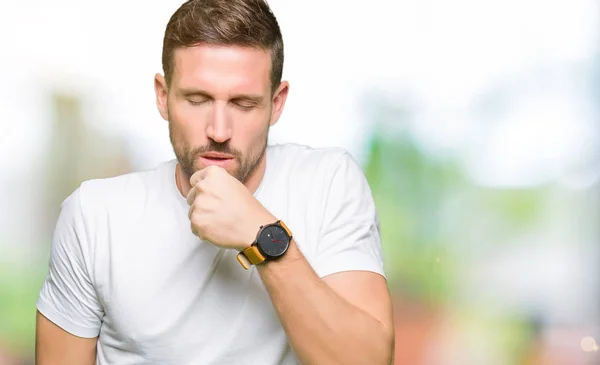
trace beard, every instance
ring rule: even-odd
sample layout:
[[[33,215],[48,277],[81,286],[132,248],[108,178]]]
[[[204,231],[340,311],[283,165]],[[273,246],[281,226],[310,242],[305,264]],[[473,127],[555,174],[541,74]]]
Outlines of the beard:
[[[177,159],[181,169],[189,180],[194,173],[202,168],[196,166],[196,162],[202,154],[209,152],[214,152],[225,153],[233,156],[236,163],[235,169],[227,172],[244,185],[252,174],[258,167],[264,157],[268,142],[268,128],[265,133],[264,138],[264,142],[258,146],[251,149],[247,155],[245,155],[237,149],[231,147],[229,141],[218,143],[210,139],[208,143],[202,146],[193,148],[181,138],[178,139],[179,134],[174,130],[173,123],[169,121],[169,136]]]

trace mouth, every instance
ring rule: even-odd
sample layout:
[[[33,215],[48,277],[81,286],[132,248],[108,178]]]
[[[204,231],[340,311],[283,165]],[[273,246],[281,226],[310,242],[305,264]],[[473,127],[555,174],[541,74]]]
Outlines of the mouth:
[[[234,157],[230,155],[219,153],[215,153],[211,152],[211,153],[202,154],[200,157],[202,161],[205,166],[211,165],[215,165],[225,167],[235,161]]]
[[[211,152],[210,153],[206,153],[201,155],[202,158],[216,160],[224,160],[233,159],[234,157],[230,155],[221,153]]]

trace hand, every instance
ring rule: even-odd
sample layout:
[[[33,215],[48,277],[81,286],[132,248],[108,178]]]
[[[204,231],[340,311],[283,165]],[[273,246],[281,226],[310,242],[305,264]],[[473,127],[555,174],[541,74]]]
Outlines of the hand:
[[[190,180],[191,188],[187,196],[187,202],[190,207],[188,216],[191,222],[192,232],[201,239],[223,248],[234,249],[241,251],[250,246],[255,239],[261,225],[275,222],[276,218],[266,210],[244,185],[232,176],[223,168],[216,166],[209,166],[193,174]]]

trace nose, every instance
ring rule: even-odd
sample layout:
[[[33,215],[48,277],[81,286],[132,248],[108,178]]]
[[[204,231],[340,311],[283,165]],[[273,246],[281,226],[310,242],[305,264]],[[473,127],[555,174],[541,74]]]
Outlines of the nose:
[[[214,105],[208,125],[206,131],[207,137],[211,139],[217,143],[221,143],[225,142],[231,138],[232,128],[227,116],[226,110],[225,106],[217,102],[212,105]]]

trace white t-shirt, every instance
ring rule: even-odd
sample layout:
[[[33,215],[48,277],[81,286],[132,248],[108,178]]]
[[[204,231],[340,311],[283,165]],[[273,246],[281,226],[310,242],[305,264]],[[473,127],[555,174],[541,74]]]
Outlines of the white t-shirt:
[[[63,202],[52,243],[50,266],[37,303],[38,310],[51,321],[76,336],[90,338],[98,336],[97,364],[171,364],[175,365],[206,364],[297,364],[280,322],[255,267],[245,271],[236,260],[237,252],[218,248],[192,234],[188,217],[188,204],[175,185],[175,159],[161,164],[156,169],[85,182]],[[343,271],[362,270],[384,274],[378,219],[370,188],[360,167],[348,153],[341,149],[316,149],[294,144],[268,146],[265,176],[254,195],[273,215],[289,226],[300,249],[320,277]]]

